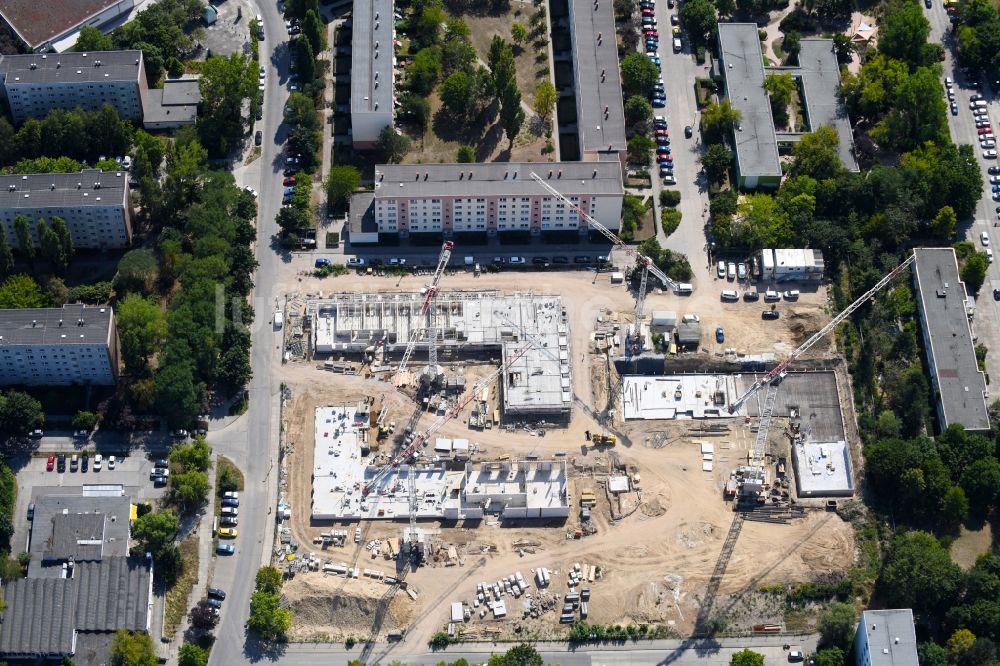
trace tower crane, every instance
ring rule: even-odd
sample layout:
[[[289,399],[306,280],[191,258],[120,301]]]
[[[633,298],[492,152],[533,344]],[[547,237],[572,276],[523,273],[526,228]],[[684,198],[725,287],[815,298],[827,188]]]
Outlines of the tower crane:
[[[915,254],[910,254],[907,258],[852,303],[790,354],[786,359],[752,385],[729,406],[728,411],[732,415],[752,396],[764,386],[768,387],[760,417],[757,436],[750,458],[751,468],[759,470],[762,465],[767,438],[779,383],[789,365],[806,351],[816,344],[909,267],[915,261]],[[696,632],[705,630],[717,594],[743,525],[746,513],[738,507],[709,582],[708,587],[695,621]]]
[[[438,418],[424,431],[416,435],[387,463],[378,469],[370,480],[366,482],[362,490],[362,496],[367,497],[390,472],[416,453],[418,449],[449,421],[459,415],[469,402],[496,379],[504,374],[512,364],[525,355],[534,345],[529,342],[515,352],[498,368],[475,383],[470,390],[466,392],[452,408]],[[408,474],[409,528],[406,538],[411,545],[411,551],[417,540],[416,521],[418,502],[416,483],[416,467],[411,463]]]
[[[449,262],[454,246],[453,241],[445,241],[442,246],[434,273],[426,291],[420,313],[419,320],[425,320],[426,324],[425,330],[435,338],[431,343],[432,349],[431,365],[436,364],[436,338],[437,332],[433,325],[434,312],[432,308],[433,302],[439,291],[439,282]],[[409,339],[398,367],[395,374],[393,383],[398,390],[400,379],[407,366],[416,346],[417,341],[421,331],[421,327],[417,326],[410,331]],[[393,401],[391,398],[385,400],[376,420],[376,425],[381,433],[385,418]]]
[[[659,279],[662,285],[673,290],[677,290],[677,283],[669,278],[650,258],[640,252],[635,248],[627,244],[612,231],[562,194],[534,172],[531,172],[531,176],[540,186],[566,206],[572,209],[593,228],[597,230],[615,245],[643,266],[645,271],[649,272]]]

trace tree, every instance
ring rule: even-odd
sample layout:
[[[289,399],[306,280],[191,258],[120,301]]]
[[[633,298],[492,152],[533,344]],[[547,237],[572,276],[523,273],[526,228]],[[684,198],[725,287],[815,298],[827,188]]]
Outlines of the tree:
[[[818,628],[821,635],[822,645],[849,648],[857,627],[857,617],[853,606],[846,603],[836,602],[826,608],[819,620]]]
[[[409,138],[395,130],[391,125],[387,125],[379,134],[375,146],[382,156],[385,161],[391,163],[400,162],[410,149],[411,145]]]
[[[768,92],[772,111],[776,125],[783,127],[787,126],[789,120],[788,109],[793,97],[798,92],[798,86],[791,74],[785,73],[770,73],[765,76],[764,87]]]
[[[794,234],[788,216],[778,205],[777,201],[772,197],[766,194],[750,194],[738,207],[738,212],[741,218],[741,226],[742,241],[745,246],[754,248],[769,247],[781,247],[788,243]]]
[[[706,45],[710,40],[710,36],[715,32],[718,19],[716,8],[710,0],[691,0],[681,4],[679,12],[679,18],[681,26],[689,35],[694,45]]]
[[[177,535],[179,523],[177,514],[171,509],[152,511],[141,516],[134,521],[132,529],[132,538],[139,542],[142,551],[153,553],[154,557],[168,545],[172,544]]]
[[[211,467],[211,450],[204,438],[199,436],[192,441],[174,446],[169,455],[170,462],[179,466],[183,472],[191,470],[205,472]]]
[[[706,175],[710,182],[717,183],[722,182],[733,161],[733,155],[731,151],[722,144],[716,143],[710,144],[701,158],[701,163]]]
[[[120,628],[116,633],[110,648],[111,662],[114,666],[156,666],[158,660],[152,639],[146,632],[130,632]]]
[[[549,80],[545,80],[538,85],[535,92],[534,110],[542,119],[548,123],[550,121],[558,99],[558,93],[555,87]]]
[[[45,297],[38,285],[31,277],[23,274],[19,274],[8,277],[0,286],[0,309],[19,309],[44,307],[46,303]]]
[[[700,124],[705,143],[714,143],[719,142],[738,126],[742,118],[741,112],[732,106],[728,99],[724,99],[720,104],[710,100],[702,112]]]
[[[35,254],[35,247],[33,238],[30,231],[29,223],[26,217],[21,215],[16,215],[14,221],[14,228],[19,250],[29,261],[33,261]]]
[[[326,189],[328,204],[339,207],[347,204],[351,194],[360,187],[361,174],[357,167],[350,165],[332,165],[327,178]]]
[[[627,99],[624,106],[624,110],[626,129],[633,134],[647,133],[649,127],[649,123],[652,119],[653,115],[653,108],[647,99],[640,95],[633,95]]]
[[[249,57],[241,53],[233,53],[226,57],[214,55],[203,62],[200,71],[199,85],[201,96],[198,127],[202,145],[215,155],[225,155],[241,141],[248,127],[249,117],[243,114],[244,101],[257,92],[257,72]]]
[[[278,594],[282,588],[283,582],[283,577],[282,573],[278,568],[271,566],[264,566],[259,569],[256,575],[255,584],[255,590],[273,594]]]
[[[956,231],[957,225],[957,216],[954,209],[950,206],[946,205],[941,207],[932,222],[932,229],[935,234],[944,239],[948,239],[953,237]]]
[[[522,643],[508,649],[502,656],[497,655],[488,662],[490,666],[542,666],[544,662],[542,657],[533,646],[525,643]],[[495,657],[498,661],[494,664]]]
[[[173,474],[170,478],[172,499],[186,512],[204,504],[210,491],[207,475],[203,472],[195,470],[190,470],[177,474]]]
[[[208,660],[208,652],[203,648],[190,643],[184,643],[180,648],[178,654],[178,666],[207,666]]]
[[[617,20],[624,21],[633,16],[637,7],[637,3],[636,0],[614,0],[614,9]]]
[[[511,38],[513,42],[519,46],[523,44],[528,39],[528,30],[522,23],[514,22],[511,26]]]
[[[284,639],[292,623],[291,611],[281,607],[279,598],[277,594],[258,591],[252,594],[250,605],[250,615],[247,621],[247,628],[258,635],[263,641],[280,641]]]
[[[211,629],[217,625],[219,618],[215,608],[209,604],[207,599],[202,599],[189,611],[189,619],[194,627],[202,629]]]
[[[438,90],[444,110],[454,118],[464,120],[468,118],[474,106],[474,82],[473,77],[463,71],[457,71],[446,78],[440,85]]]
[[[949,666],[947,651],[941,646],[935,643],[919,643],[917,648],[919,664],[922,666]]]
[[[400,99],[400,116],[406,119],[416,127],[422,135],[426,130],[430,122],[431,116],[430,104],[426,98],[422,96],[410,93],[404,93]]]
[[[229,348],[220,356],[217,369],[217,382],[222,390],[228,390],[230,396],[247,385],[252,377],[252,370],[248,350],[240,348]]]
[[[637,95],[644,96],[651,90],[661,76],[656,66],[645,54],[634,52],[625,56],[621,62],[622,86],[625,96]],[[690,0],[688,4],[701,0]]]
[[[430,94],[442,74],[442,59],[440,47],[435,46],[422,49],[415,54],[413,60],[407,68],[408,72],[408,80],[411,91],[416,94],[425,96]]]
[[[730,662],[730,666],[764,666],[764,658],[761,654],[754,652],[749,649],[745,649],[740,652],[733,654]]]
[[[15,390],[9,390],[0,395],[0,432],[12,435],[24,435],[42,424],[44,420],[44,415],[40,401],[25,393]]]
[[[444,37],[441,45],[443,71],[449,73],[460,70],[470,71],[477,58],[475,50],[470,40],[471,32],[465,21],[460,18],[451,18],[446,24]]]
[[[656,146],[652,139],[645,135],[637,134],[628,140],[627,145],[628,163],[638,166],[648,166],[652,157],[652,153]]]
[[[441,0],[423,0],[410,23],[412,37],[419,47],[426,47],[437,43],[441,26],[445,21],[447,17]]]
[[[984,252],[977,252],[966,260],[960,274],[963,281],[973,294],[977,294],[985,280],[989,265],[989,260]]]
[[[81,52],[90,52],[115,50],[114,44],[109,36],[105,36],[101,31],[96,28],[89,26],[84,26],[79,32],[77,41],[74,47],[74,51]]]
[[[946,645],[949,656],[952,663],[962,663],[966,653],[973,645],[976,641],[976,637],[972,632],[967,629],[957,629],[949,638]]]
[[[296,70],[301,80],[307,84],[315,80],[316,76],[316,57],[311,42],[307,39],[299,39],[297,42],[297,47],[295,55]]]
[[[127,371],[133,374],[139,373],[147,367],[149,356],[159,349],[167,335],[166,317],[158,304],[137,294],[130,294],[118,304],[116,316],[123,359]]]
[[[854,50],[854,46],[853,41],[850,36],[842,32],[838,32],[833,35],[834,49],[839,63],[845,64],[851,60]]]
[[[978,513],[982,514],[998,504],[998,493],[1000,493],[1000,463],[993,457],[978,459],[971,463],[962,474],[960,483],[971,505]]]
[[[80,410],[74,417],[71,424],[75,430],[84,430],[90,433],[97,425],[99,418],[96,413],[88,411]]]
[[[846,666],[846,656],[840,647],[828,647],[818,652],[815,656],[815,666]],[[922,660],[920,663],[923,664]]]
[[[7,237],[5,227],[0,226],[0,278],[4,278],[11,274],[14,268],[14,260],[11,246]]]
[[[171,427],[179,427],[186,424],[198,411],[200,404],[199,397],[194,384],[194,368],[190,360],[179,360],[165,364],[161,367],[156,376],[156,405],[159,412],[166,416]]]
[[[794,63],[798,61],[798,57],[801,47],[801,35],[795,31],[787,32],[782,41],[782,48],[786,54],[785,63]]]
[[[839,138],[835,129],[829,126],[821,126],[814,131],[803,135],[793,148],[793,154],[795,158],[792,168],[792,174],[797,176],[802,175],[818,180],[822,180],[835,177],[843,170],[838,152]]]
[[[503,92],[501,96],[501,102],[499,122],[506,133],[511,149],[525,119],[525,113],[521,106],[521,95],[516,86],[516,82],[511,82]]]
[[[469,145],[463,144],[458,147],[456,159],[457,163],[474,163],[476,160],[475,149]]]
[[[512,85],[516,86],[516,67],[513,52],[509,44],[501,37],[496,35],[491,42],[488,58],[488,66],[492,76],[492,85],[493,93],[499,101],[505,89]]]
[[[322,52],[326,49],[326,43],[325,26],[323,22],[316,11],[310,9],[306,13],[302,23],[302,34],[310,44],[313,53],[318,54]]]
[[[892,9],[888,9],[880,24],[878,43],[878,50],[888,56],[902,60],[913,66],[930,64],[928,57],[928,38],[930,34],[930,26],[919,3],[906,0],[901,0],[890,3]]]
[[[912,607],[916,612],[947,608],[955,598],[961,581],[961,570],[951,560],[949,554],[932,535],[920,530],[897,535],[881,572],[879,582],[888,601],[904,607]]]
[[[59,241],[63,256],[67,265],[71,262],[74,252],[74,248],[72,238],[69,230],[64,220],[57,216],[50,216],[50,226],[52,230],[56,235]]]

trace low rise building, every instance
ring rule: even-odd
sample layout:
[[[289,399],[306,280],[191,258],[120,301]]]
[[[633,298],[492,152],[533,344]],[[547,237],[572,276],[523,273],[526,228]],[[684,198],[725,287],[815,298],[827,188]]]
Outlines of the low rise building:
[[[821,281],[824,276],[825,265],[822,252],[814,249],[764,249],[761,253],[760,262],[762,279],[774,282],[794,280],[801,281]]]
[[[890,610],[867,610],[863,612],[858,627],[854,644],[855,666],[918,666],[919,662],[912,609],[892,609]]]
[[[487,236],[508,231],[528,232],[538,234],[548,231],[575,231],[581,234],[589,233],[589,223],[574,210],[549,193],[530,176],[534,173],[574,204],[609,228],[616,229],[620,226],[623,190],[620,164],[616,161],[593,162],[565,162],[554,164],[522,163],[446,164],[392,164],[376,166],[374,197],[371,201],[371,217],[380,234],[398,234],[401,238],[417,234],[434,234],[449,237],[456,233],[480,233]],[[352,218],[364,219],[364,211],[359,209],[369,201],[367,194],[361,193],[352,200]]]
[[[151,88],[144,91],[143,98],[143,126],[147,129],[173,129],[181,126],[194,124],[197,120],[197,109],[201,99],[199,78],[165,79],[162,88]]]
[[[960,278],[955,250],[951,248],[916,248],[915,253],[914,276],[921,327],[940,429],[956,423],[973,432],[990,432],[990,423],[986,399],[987,391],[984,372],[980,370],[974,349],[968,309],[966,287]]]
[[[14,123],[19,124],[28,118],[42,118],[54,109],[72,109],[77,107],[91,111],[100,110],[106,103],[115,108],[121,117],[138,123],[143,120],[143,96],[149,88],[144,69],[142,50],[127,51],[71,52],[59,54],[37,54],[5,55],[0,60],[0,91],[8,103]]]
[[[0,310],[0,385],[39,385],[46,386],[89,385],[115,385],[119,364],[118,341],[113,311],[110,306],[97,307],[74,304],[60,308],[14,309]]]
[[[67,225],[76,249],[102,249],[125,248],[130,244],[132,236],[132,210],[127,172],[106,172],[96,169],[87,169],[78,173],[22,174],[0,175],[0,221],[12,246],[19,247],[14,225],[15,217],[22,216],[27,219],[34,243],[38,245],[37,220],[44,219],[48,222],[53,216],[61,218]]]
[[[351,88],[351,134],[354,148],[365,149],[373,147],[381,131],[387,127],[393,127],[394,101],[394,5],[393,0],[354,0],[352,19],[353,23],[350,78]]]

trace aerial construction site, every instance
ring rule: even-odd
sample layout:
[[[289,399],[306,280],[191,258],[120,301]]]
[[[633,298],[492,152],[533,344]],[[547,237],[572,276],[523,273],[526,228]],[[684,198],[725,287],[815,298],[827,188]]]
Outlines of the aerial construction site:
[[[783,602],[759,590],[769,584],[838,580],[854,560],[853,530],[834,509],[853,495],[859,454],[848,376],[829,333],[840,317],[830,314],[824,287],[814,286],[776,304],[781,317],[767,322],[750,303],[721,301],[712,283],[680,295],[637,257],[634,276],[591,270],[536,273],[449,270],[450,242],[442,248],[439,263],[402,277],[363,271],[331,280],[304,276],[287,286],[284,335],[281,483],[283,519],[273,553],[291,576],[283,591],[295,616],[293,636],[301,640],[399,638],[425,643],[437,631],[469,637],[566,637],[572,623],[636,624],[657,635],[690,635],[720,617],[731,633],[807,629],[786,621]],[[751,289],[771,289],[762,280]]]

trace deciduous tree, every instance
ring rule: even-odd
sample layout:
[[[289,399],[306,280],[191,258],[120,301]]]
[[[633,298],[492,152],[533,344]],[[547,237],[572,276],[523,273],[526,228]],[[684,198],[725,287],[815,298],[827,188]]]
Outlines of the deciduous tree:
[[[538,85],[535,92],[534,108],[537,114],[546,122],[550,121],[558,99],[558,93],[554,85],[550,81],[546,80]]]
[[[411,144],[410,139],[396,130],[391,125],[387,125],[380,133],[376,141],[376,150],[380,152],[383,157],[386,161],[391,163],[400,162],[410,149]]]
[[[158,304],[137,294],[129,294],[117,305],[116,318],[123,359],[128,373],[137,374],[146,368],[150,356],[160,348],[167,335],[166,317]]]
[[[633,52],[626,55],[621,62],[622,84],[623,90],[626,96],[641,95],[647,95],[656,83],[660,75],[656,66],[645,54]],[[701,0],[689,0],[688,4]]]
[[[326,191],[329,205],[342,206],[346,205],[351,194],[359,188],[361,175],[359,170],[352,165],[331,165],[326,184]]]

